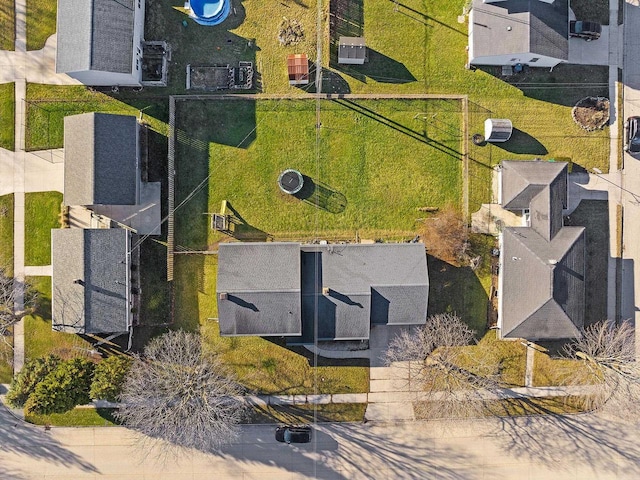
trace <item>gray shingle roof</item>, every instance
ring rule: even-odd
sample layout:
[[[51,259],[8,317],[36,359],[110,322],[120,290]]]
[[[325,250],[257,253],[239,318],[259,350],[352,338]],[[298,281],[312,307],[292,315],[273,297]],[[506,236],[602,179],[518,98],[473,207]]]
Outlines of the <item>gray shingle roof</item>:
[[[132,73],[135,6],[133,0],[88,0],[79,2],[75,0],[58,0],[57,17],[57,38],[56,71],[62,73],[91,70],[124,73]]]
[[[503,161],[501,177],[502,207],[508,210],[530,209],[531,227],[548,240],[552,238],[563,225],[562,211],[567,205],[567,162],[519,161]]]
[[[255,335],[268,336],[301,335],[300,258],[300,248],[298,243],[275,243],[224,243],[219,245],[217,284],[219,322],[222,335]]]
[[[524,338],[532,340],[570,338],[579,336],[579,329],[584,325],[585,275],[585,244],[583,227],[563,227],[550,242],[546,240],[530,227],[510,227],[503,230],[503,257],[501,267],[503,278],[500,294],[502,300],[501,323],[501,336],[507,338]]]
[[[294,343],[313,342],[316,325],[318,340],[339,340],[369,339],[370,323],[409,324],[420,324],[426,321],[428,296],[428,276],[425,251],[423,244],[327,245],[307,245],[280,243],[234,243],[220,245],[218,269],[218,298],[220,330],[225,335],[279,335],[296,336]],[[220,293],[227,293],[226,298],[221,298]]]
[[[472,37],[474,57],[528,53],[543,55],[563,60],[568,60],[568,0],[555,0],[552,4],[539,0],[508,0],[492,3],[485,3],[481,0],[473,0],[473,16]]]
[[[52,314],[54,329],[75,333],[97,333],[126,332],[129,306],[127,287],[127,278],[129,270],[126,260],[129,238],[129,233],[123,229],[72,229],[52,229]]]
[[[64,145],[65,151],[64,186],[64,205],[135,205],[137,200],[138,166],[137,122],[134,116],[94,113],[87,113],[79,115],[67,116],[64,120]]]

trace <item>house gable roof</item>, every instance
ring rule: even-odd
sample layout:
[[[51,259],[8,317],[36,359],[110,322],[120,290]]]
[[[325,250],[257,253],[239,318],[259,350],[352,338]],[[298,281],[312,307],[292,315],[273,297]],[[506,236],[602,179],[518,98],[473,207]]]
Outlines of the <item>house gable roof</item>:
[[[135,205],[137,200],[138,168],[137,122],[134,116],[95,113],[88,113],[64,117],[64,141],[65,155],[64,178],[64,205]]]
[[[298,243],[274,243],[224,243],[219,245],[217,281],[218,312],[221,335],[253,335],[268,336],[301,335],[300,260],[300,249]]]
[[[74,333],[99,333],[126,332],[129,306],[127,289],[129,268],[126,260],[130,233],[123,229],[69,229],[52,229],[52,314],[54,329]]]
[[[551,57],[562,60],[568,60],[568,0],[556,0],[552,3],[539,0],[507,0],[485,4],[482,0],[473,0],[473,6],[472,47],[475,58],[489,56],[529,53]]]
[[[135,5],[133,0],[89,0],[80,2],[73,0],[58,0],[57,17],[57,35],[56,72],[63,73],[92,70],[119,73],[131,73],[133,60]]]
[[[563,227],[562,211],[567,205],[567,162],[519,161],[503,161],[501,175],[502,207],[508,210],[522,210],[526,209],[530,210],[531,227],[548,241]]]
[[[318,340],[345,340],[368,339],[371,323],[418,324],[426,320],[428,296],[428,276],[424,244],[377,244],[371,245],[349,244],[314,245],[259,243],[246,244],[236,243],[219,245],[218,296],[220,330],[225,335],[293,335],[295,344],[313,342],[316,331]],[[291,312],[297,313],[295,324],[299,331],[281,329],[283,319],[291,319]],[[246,247],[252,251],[249,255],[228,256],[231,251],[242,252]],[[237,301],[231,308],[228,301],[232,294],[241,298],[245,303]],[[264,316],[263,326],[258,326],[260,316]],[[264,297],[255,297],[256,292],[265,293]],[[248,292],[254,295],[249,302]],[[219,293],[227,293],[225,299]]]

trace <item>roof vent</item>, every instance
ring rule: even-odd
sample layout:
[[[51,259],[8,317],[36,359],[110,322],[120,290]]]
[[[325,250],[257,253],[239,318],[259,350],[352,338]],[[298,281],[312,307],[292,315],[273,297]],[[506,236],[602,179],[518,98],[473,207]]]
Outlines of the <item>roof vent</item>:
[[[323,287],[322,290],[323,295],[329,295],[330,290],[329,287]]]
[[[227,300],[228,298],[228,294],[225,292],[221,292],[223,293],[219,293],[219,300]]]

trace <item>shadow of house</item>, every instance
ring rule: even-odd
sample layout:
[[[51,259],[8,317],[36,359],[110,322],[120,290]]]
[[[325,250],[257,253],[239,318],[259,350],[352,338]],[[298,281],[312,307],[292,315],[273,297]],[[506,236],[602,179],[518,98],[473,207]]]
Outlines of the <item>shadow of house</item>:
[[[547,155],[548,151],[545,146],[534,137],[527,133],[517,128],[513,128],[511,136],[507,142],[492,144],[499,148],[500,148],[508,152],[516,154],[527,154],[537,156]]]
[[[316,341],[347,340],[368,340],[371,324],[408,325],[422,324],[426,321],[429,284],[425,252],[423,244],[376,244],[302,245],[295,243],[226,243],[219,246],[218,275],[218,303],[220,330],[222,336],[254,335],[267,336],[286,336],[288,345],[307,344]],[[243,300],[246,304],[239,302],[235,298]]]
[[[503,161],[500,176],[499,204],[507,210],[523,212],[523,216],[527,221],[527,226],[505,228],[500,235],[500,260],[498,326],[500,338],[523,338],[529,340],[552,340],[578,337],[584,325],[585,307],[585,242],[584,227],[563,227],[563,209],[567,207],[567,162],[517,161]]]

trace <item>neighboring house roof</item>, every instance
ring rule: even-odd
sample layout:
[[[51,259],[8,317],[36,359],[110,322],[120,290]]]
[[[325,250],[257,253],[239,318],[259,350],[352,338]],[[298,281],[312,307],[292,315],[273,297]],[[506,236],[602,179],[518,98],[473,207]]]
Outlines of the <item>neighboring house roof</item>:
[[[218,265],[218,302],[220,329],[223,335],[280,335],[293,336],[296,343],[306,343],[315,340],[340,340],[369,339],[370,323],[399,324],[420,324],[426,321],[429,284],[424,244],[379,244],[369,245],[353,244],[303,245],[292,243],[230,243],[220,245]]]
[[[52,229],[52,313],[54,329],[75,333],[99,333],[126,332],[128,327],[129,306],[128,284],[129,266],[127,260],[127,254],[129,243],[129,232],[121,228],[105,229],[69,229]]]
[[[501,205],[508,210],[530,210],[531,227],[549,241],[563,225],[562,210],[567,207],[567,162],[527,161],[503,161],[501,175]]]
[[[568,17],[569,13],[568,0],[556,0],[551,3],[540,0],[508,0],[486,3],[481,0],[473,0],[472,47],[474,58],[489,56],[528,53],[543,55],[563,60],[568,60]]]
[[[343,36],[339,37],[338,54],[338,59],[353,59],[364,60],[366,57],[366,50],[365,39],[362,37],[350,37]]]
[[[88,0],[84,1],[68,0],[58,0],[57,15],[57,39],[56,72],[63,73],[92,70],[119,73],[132,73],[135,6],[133,0]]]
[[[275,243],[224,243],[219,245],[217,283],[219,324],[221,335],[251,335],[268,336],[301,335],[300,258],[300,248],[298,243]]]
[[[504,208],[510,210],[520,210],[529,209],[529,227],[506,227],[502,234],[501,284],[499,293],[501,300],[500,322],[502,338],[555,339],[578,337],[584,322],[585,276],[585,243],[583,227],[563,227],[562,209],[567,206],[567,162],[517,161],[503,161],[501,172],[501,201]]]
[[[585,270],[585,244],[583,227],[563,227],[551,241],[547,241],[530,227],[504,228],[503,235],[503,248],[504,256],[501,267],[504,280],[500,293],[503,303],[501,333],[503,337],[534,339],[553,339],[577,337],[584,322],[584,312],[585,290],[584,284]]]
[[[135,117],[131,116],[96,113],[88,113],[79,115],[67,116],[64,120],[64,146],[65,154],[64,177],[64,205],[135,205],[137,198],[138,172],[138,163],[137,123]]]

